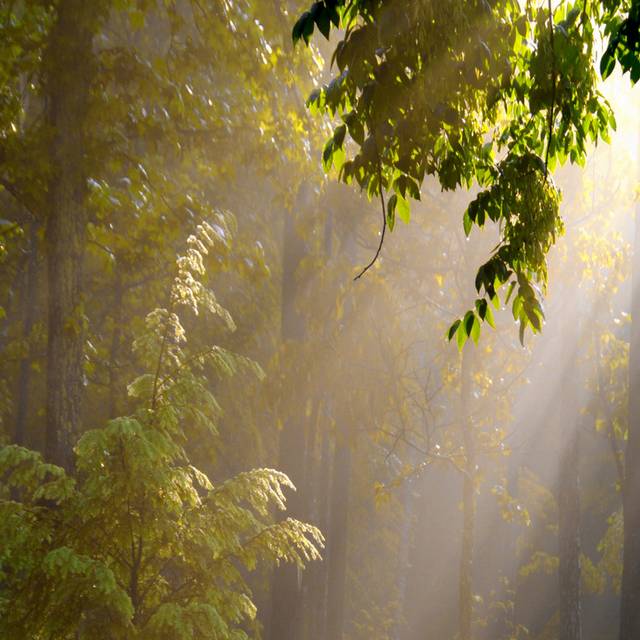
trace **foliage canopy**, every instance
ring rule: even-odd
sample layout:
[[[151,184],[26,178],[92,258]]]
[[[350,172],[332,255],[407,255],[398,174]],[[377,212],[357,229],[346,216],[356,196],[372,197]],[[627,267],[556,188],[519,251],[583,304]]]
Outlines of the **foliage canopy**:
[[[328,39],[333,27],[344,31],[332,54],[337,74],[329,84],[313,92],[307,103],[312,111],[341,119],[323,150],[324,168],[336,167],[343,182],[356,182],[371,198],[380,197],[382,213],[381,246],[387,229],[393,230],[397,218],[409,221],[410,200],[418,200],[425,176],[435,176],[445,191],[477,184],[480,190],[463,215],[465,234],[492,221],[499,227],[499,241],[488,260],[478,269],[475,286],[479,295],[474,308],[453,324],[448,334],[462,346],[470,336],[477,341],[482,322],[494,323],[488,302],[500,307],[499,290],[506,288],[505,303],[512,301],[513,318],[519,322],[521,341],[527,328],[540,332],[544,316],[541,302],[547,283],[547,254],[564,228],[559,212],[560,194],[549,173],[560,162],[584,163],[588,143],[608,138],[609,130],[616,127],[612,110],[599,92],[594,50],[600,35],[610,42],[602,61],[603,74],[609,75],[617,59],[635,82],[640,74],[638,27],[640,2],[563,2],[554,10],[551,3],[520,3],[515,0],[419,0],[321,0],[300,16],[293,29],[293,40],[309,43],[315,27]]]

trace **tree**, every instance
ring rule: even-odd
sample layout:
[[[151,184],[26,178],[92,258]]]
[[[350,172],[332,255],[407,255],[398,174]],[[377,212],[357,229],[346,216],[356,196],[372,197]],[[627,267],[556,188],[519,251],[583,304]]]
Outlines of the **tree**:
[[[624,538],[623,549],[623,564],[621,598],[620,640],[630,640],[640,634],[640,511],[638,497],[640,493],[640,400],[635,390],[639,388],[640,382],[640,298],[638,283],[640,271],[640,210],[636,204],[635,223],[635,236],[633,252],[631,308],[632,318],[629,354],[628,433],[624,462],[623,505]],[[636,24],[640,24],[640,3],[637,3]]]
[[[327,0],[314,3],[293,25],[292,39],[308,43],[316,27],[328,39],[332,27],[345,29],[345,36],[335,47],[332,58],[341,74],[308,98],[311,110],[342,118],[322,152],[325,167],[336,166],[343,182],[356,182],[371,198],[379,197],[381,208],[380,244],[373,260],[379,255],[387,228],[392,232],[397,217],[409,221],[409,199],[420,200],[420,189],[426,175],[435,175],[444,190],[477,183],[482,190],[465,211],[463,222],[466,234],[490,220],[499,224],[500,239],[490,258],[478,270],[474,286],[480,295],[473,308],[451,326],[448,336],[462,346],[468,337],[478,338],[481,323],[488,320],[489,302],[500,306],[499,289],[507,287],[505,304],[512,300],[512,315],[520,324],[521,342],[527,327],[539,332],[544,318],[537,286],[544,292],[547,280],[546,254],[564,229],[559,212],[560,195],[549,174],[558,162],[584,163],[588,141],[608,140],[608,130],[615,127],[614,115],[598,91],[594,42],[600,34],[608,43],[600,64],[601,75],[606,78],[618,62],[634,83],[640,78],[640,2],[614,0],[601,3],[563,3],[555,10],[551,1],[536,10],[530,1],[523,8],[516,2],[383,2]],[[626,640],[640,634],[637,600],[640,589],[638,530],[636,482],[628,475],[625,481],[625,555],[622,600],[621,639]],[[637,469],[634,424],[630,424],[625,469]],[[637,413],[630,404],[630,418]],[[524,44],[529,36],[534,46]]]
[[[336,163],[342,180],[357,183],[372,197],[380,197],[382,230],[394,228],[396,216],[409,220],[409,199],[420,199],[420,187],[426,175],[436,175],[443,190],[476,183],[483,189],[464,213],[465,233],[490,221],[500,224],[500,242],[489,259],[478,271],[475,284],[479,295],[475,308],[452,326],[450,335],[466,340],[487,319],[487,302],[499,303],[498,290],[507,286],[506,303],[514,293],[512,310],[522,335],[527,327],[539,332],[544,315],[534,285],[546,287],[546,255],[563,228],[559,212],[559,194],[548,173],[560,161],[584,162],[587,141],[602,138],[615,123],[611,110],[598,92],[593,55],[595,36],[616,14],[597,5],[565,4],[552,13],[550,5],[536,10],[531,2],[524,8],[512,1],[459,3],[427,1],[409,6],[402,2],[317,2],[293,27],[293,39],[309,41],[315,26],[327,36],[333,24],[345,28],[345,38],[336,45],[333,57],[340,73],[329,85],[313,93],[308,101],[312,110],[342,118],[322,155],[326,167]],[[345,147],[347,131],[354,145]],[[527,37],[536,42],[534,47],[527,46]]]
[[[39,454],[13,444],[0,450],[0,472],[6,480],[0,496],[0,519],[4,544],[0,557],[0,575],[3,585],[0,601],[0,630],[9,637],[24,638],[125,638],[140,634],[150,638],[247,638],[245,631],[256,615],[250,592],[240,567],[252,571],[259,560],[292,561],[300,566],[317,557],[322,538],[318,529],[290,518],[274,524],[270,518],[271,505],[284,508],[283,487],[294,488],[286,475],[266,468],[243,473],[216,486],[190,462],[191,436],[215,437],[220,407],[208,387],[208,374],[229,375],[244,367],[261,374],[255,363],[213,344],[205,351],[191,351],[187,331],[189,317],[203,312],[222,319],[231,330],[234,322],[203,282],[205,255],[225,248],[212,226],[203,222],[189,239],[187,251],[177,260],[177,274],[166,308],[157,308],[147,316],[145,329],[133,347],[148,370],[131,383],[128,389],[139,405],[134,414],[111,420],[106,427],[87,431],[76,445],[75,478],[58,466],[44,462]],[[17,489],[20,500],[12,501],[7,493]],[[223,215],[217,221],[229,233]]]
[[[304,254],[304,242],[296,231],[292,212],[285,212],[283,231],[282,312],[281,316],[282,338],[285,347],[289,348],[303,340],[305,332],[304,319],[296,310],[297,298],[297,271]],[[288,566],[277,569],[274,573],[272,587],[272,605],[269,634],[271,640],[294,640],[299,636],[302,625],[302,600],[298,573],[295,567]],[[279,464],[299,485],[303,485],[305,470],[304,466],[306,446],[305,437],[306,427],[304,415],[297,404],[298,411],[294,409],[285,419],[279,438]],[[296,210],[303,212],[308,204],[309,189],[302,185],[296,201]],[[297,495],[292,501],[293,511],[298,517],[303,510],[303,499]]]
[[[106,4],[102,2],[87,3],[77,0],[61,0],[56,9],[54,21],[43,56],[44,78],[44,96],[47,112],[47,124],[53,133],[45,206],[48,210],[46,220],[48,291],[48,327],[46,456],[54,464],[70,469],[73,444],[80,430],[84,340],[85,336],[82,288],[82,269],[88,213],[85,200],[89,167],[86,160],[88,116],[90,107],[90,95],[95,72],[93,40]]]
[[[3,2],[1,6],[4,54],[0,71],[6,96],[1,112],[0,173],[3,201],[10,196],[20,211],[20,228],[27,215],[45,228],[44,252],[47,257],[48,334],[47,458],[63,463],[81,429],[86,376],[105,362],[86,351],[87,340],[101,349],[103,326],[96,325],[97,310],[83,293],[98,271],[95,249],[100,248],[107,274],[99,273],[106,289],[128,268],[142,268],[147,283],[162,286],[162,252],[171,262],[178,237],[186,226],[223,197],[214,195],[247,157],[262,155],[261,172],[274,171],[298,158],[283,134],[276,147],[274,135],[264,136],[252,126],[260,121],[263,132],[273,131],[273,122],[289,122],[291,130],[300,130],[292,95],[275,102],[272,98],[296,76],[309,75],[310,57],[294,65],[284,65],[280,33],[285,25],[271,2],[245,2],[226,7],[203,2],[113,2],[106,0],[90,4],[62,0],[54,3]],[[109,333],[110,353],[117,359],[121,325],[112,309],[106,311],[115,326]],[[122,285],[125,301],[135,283],[125,279]],[[119,370],[114,362],[110,370],[112,390]],[[210,163],[213,151],[226,161]],[[246,34],[242,40],[234,36],[239,27]]]

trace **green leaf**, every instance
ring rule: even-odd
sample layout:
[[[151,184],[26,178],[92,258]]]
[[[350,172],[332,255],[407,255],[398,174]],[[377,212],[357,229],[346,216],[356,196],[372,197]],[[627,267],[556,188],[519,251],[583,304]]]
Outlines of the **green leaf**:
[[[387,203],[387,223],[391,232],[395,225],[395,214],[397,202],[397,197],[394,193],[389,199]]]
[[[305,22],[303,27],[302,36],[308,46],[311,36],[313,34],[314,26],[314,22],[310,15]]]
[[[516,285],[516,281],[512,281],[509,285],[507,292],[507,294],[505,300],[505,305],[507,305],[512,295]]]
[[[487,309],[485,321],[493,328],[495,329],[496,327],[493,315],[493,311],[492,311],[490,306],[487,306]]]
[[[617,41],[614,39],[612,39],[604,53],[600,62],[600,70],[602,78],[605,79],[612,73],[615,67],[615,51],[617,47]]]
[[[486,299],[478,299],[476,303],[477,314],[482,321],[486,322],[493,328],[495,328],[495,325],[491,308],[488,303]]]
[[[465,344],[468,338],[468,335],[465,329],[464,322],[461,321],[458,327],[456,332],[457,344],[459,350],[461,351]]]
[[[468,209],[467,209],[464,214],[463,219],[463,226],[465,234],[467,237],[471,234],[470,233],[472,226],[472,221],[469,215],[469,213]]]
[[[327,172],[331,169],[333,157],[334,149],[334,139],[329,139],[325,146],[323,150],[323,154],[322,158],[324,170]]]
[[[481,331],[481,327],[479,319],[474,315],[474,321],[472,325],[470,337],[471,337],[477,346]]]
[[[341,147],[344,141],[346,133],[346,126],[347,125],[343,124],[336,127],[333,136],[334,144],[334,148]]]
[[[398,216],[403,222],[408,224],[410,220],[410,206],[408,201],[401,196],[397,196],[397,204],[396,211]]]
[[[314,17],[315,23],[322,34],[327,40],[329,39],[331,22],[330,18],[330,14],[328,10],[323,7],[322,3],[318,3],[321,7],[317,13]]]
[[[463,321],[464,328],[467,336],[471,336],[474,323],[475,323],[476,319],[474,312],[470,310],[465,315]]]
[[[305,32],[306,26],[308,21],[310,21],[311,15],[309,11],[305,11],[300,17],[295,24],[292,30],[292,40],[295,45],[303,36]]]
[[[447,336],[448,341],[451,341],[456,333],[461,323],[461,319],[457,319],[450,327],[448,331]]]

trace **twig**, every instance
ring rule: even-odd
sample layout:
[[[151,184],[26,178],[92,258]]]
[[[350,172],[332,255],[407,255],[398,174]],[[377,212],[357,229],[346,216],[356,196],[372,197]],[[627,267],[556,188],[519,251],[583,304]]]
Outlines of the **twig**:
[[[377,151],[378,178],[381,207],[382,217],[382,228],[380,236],[380,240],[375,254],[371,261],[365,266],[357,276],[355,276],[354,281],[359,279],[375,264],[381,252],[384,241],[387,226],[386,213],[386,206],[384,196],[382,178],[382,170],[380,157]]]
[[[551,61],[552,67],[552,89],[551,104],[549,112],[548,129],[548,137],[547,146],[545,154],[545,171],[548,175],[548,162],[553,131],[554,116],[556,96],[556,75],[555,42],[553,17],[552,0],[548,0],[550,39],[552,59]]]

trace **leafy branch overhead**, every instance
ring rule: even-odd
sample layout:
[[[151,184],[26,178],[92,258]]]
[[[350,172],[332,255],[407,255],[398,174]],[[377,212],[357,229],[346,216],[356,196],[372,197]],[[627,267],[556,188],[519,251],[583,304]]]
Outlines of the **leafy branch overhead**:
[[[527,329],[540,332],[544,319],[542,301],[547,285],[547,255],[564,228],[559,211],[561,196],[549,172],[566,161],[583,165],[589,144],[607,139],[616,122],[610,107],[599,91],[595,57],[596,43],[602,35],[610,42],[601,64],[604,75],[610,73],[617,59],[635,82],[640,74],[638,34],[640,3],[606,2],[602,3],[566,2],[553,10],[551,2],[522,4],[514,0],[418,0],[327,0],[315,2],[294,24],[292,39],[309,44],[315,28],[328,39],[332,29],[341,30],[331,60],[336,69],[333,81],[311,93],[307,103],[313,115],[327,115],[338,121],[323,151],[324,169],[336,168],[341,181],[358,184],[371,198],[388,196],[383,224],[392,232],[397,217],[408,223],[412,201],[419,200],[421,186],[428,175],[437,178],[443,191],[478,186],[479,192],[462,216],[465,235],[490,221],[496,225],[500,240],[485,264],[479,268],[475,284],[479,297],[474,307],[453,325],[447,335],[462,347],[469,337],[477,341],[482,323],[494,323],[487,303],[501,307],[500,291],[520,326],[521,342]]]

